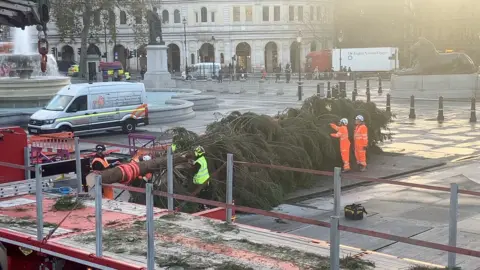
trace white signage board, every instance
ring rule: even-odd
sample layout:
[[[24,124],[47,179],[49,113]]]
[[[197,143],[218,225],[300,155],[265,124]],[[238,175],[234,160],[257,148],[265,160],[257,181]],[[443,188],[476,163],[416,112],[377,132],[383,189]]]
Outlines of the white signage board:
[[[396,69],[399,65],[398,56],[398,49],[391,47],[381,47],[377,48],[356,48],[334,49],[332,53],[332,66],[335,72],[340,70],[340,50],[341,52],[341,66],[344,67],[349,68],[353,71],[388,71]]]

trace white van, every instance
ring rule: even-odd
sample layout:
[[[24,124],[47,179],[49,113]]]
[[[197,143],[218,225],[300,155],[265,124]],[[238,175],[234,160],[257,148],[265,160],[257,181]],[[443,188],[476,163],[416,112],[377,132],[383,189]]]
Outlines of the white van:
[[[197,79],[216,78],[218,77],[221,67],[220,63],[202,62],[204,63],[198,63],[193,66],[193,70],[188,74]]]
[[[87,83],[67,85],[60,90],[44,108],[34,113],[30,118],[28,126],[28,130],[29,134],[44,134],[60,132],[65,132],[86,133],[90,131],[122,129],[126,133],[134,132],[138,124],[148,125],[148,107],[146,101],[146,91],[143,83],[117,82],[101,82],[99,83]]]

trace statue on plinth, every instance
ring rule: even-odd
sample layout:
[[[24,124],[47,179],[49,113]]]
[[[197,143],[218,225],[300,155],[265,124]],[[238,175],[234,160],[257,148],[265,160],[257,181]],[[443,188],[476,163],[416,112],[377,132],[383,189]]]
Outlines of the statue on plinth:
[[[401,70],[396,72],[395,75],[435,75],[458,74],[470,74],[477,73],[478,69],[472,60],[467,54],[458,52],[446,53],[439,53],[436,49],[433,43],[425,38],[421,37],[419,39],[410,49],[415,59],[412,67],[407,69]]]
[[[165,42],[163,41],[162,32],[161,20],[157,12],[157,8],[155,7],[154,6],[153,11],[151,10],[150,9],[147,13],[147,20],[149,28],[149,45],[165,45]],[[159,38],[159,41],[157,41],[157,38]]]

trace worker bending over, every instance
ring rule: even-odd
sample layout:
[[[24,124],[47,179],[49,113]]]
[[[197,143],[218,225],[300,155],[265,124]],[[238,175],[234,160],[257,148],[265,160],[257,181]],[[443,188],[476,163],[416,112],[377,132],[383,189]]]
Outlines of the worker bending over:
[[[121,163],[117,161],[114,163],[110,164],[107,160],[105,155],[106,147],[103,145],[98,145],[94,148],[96,149],[96,153],[93,160],[92,159],[91,166],[92,170],[97,171],[102,171],[106,169],[112,168],[120,164]],[[114,193],[113,188],[109,187],[103,187],[102,190],[104,198],[109,199],[114,199]]]
[[[368,145],[368,129],[364,123],[364,117],[361,115],[357,115],[355,119],[356,129],[355,127],[354,138],[354,144],[355,156],[358,166],[359,164],[360,170],[362,172],[366,170],[367,163],[366,162],[366,152]]]
[[[330,135],[335,138],[339,138],[340,142],[340,150],[343,163],[343,172],[348,172],[350,169],[349,157],[350,153],[350,146],[349,135],[347,125],[348,125],[348,121],[346,118],[342,118],[339,122],[338,126],[332,123],[329,125],[337,132]]]
[[[194,173],[193,182],[194,184],[201,185],[208,181],[210,177],[208,169],[208,166],[207,161],[204,155],[205,151],[203,147],[199,146],[197,146],[194,150],[195,158],[197,158],[193,161],[194,169],[195,175]]]

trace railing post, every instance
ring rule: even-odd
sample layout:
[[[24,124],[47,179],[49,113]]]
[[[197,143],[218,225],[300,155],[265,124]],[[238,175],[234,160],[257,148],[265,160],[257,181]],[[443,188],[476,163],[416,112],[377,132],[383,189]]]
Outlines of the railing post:
[[[341,168],[337,167],[335,167],[334,170],[334,215],[338,217],[340,216],[341,210]]]
[[[147,270],[155,269],[155,259],[154,236],[154,228],[155,230],[153,207],[153,183],[146,183],[146,201],[147,221],[146,226],[147,224]]]
[[[356,91],[352,91],[352,101],[356,101],[356,97],[357,95]]]
[[[173,186],[173,159],[172,148],[170,145],[167,150],[167,189],[168,195],[169,195],[167,199],[168,211],[173,212],[174,208],[174,204],[173,195],[174,191]]]
[[[458,184],[454,183],[451,183],[450,198],[450,203],[449,218],[450,216],[449,225],[449,243],[448,241],[449,246],[456,247],[457,241],[457,226],[458,204]],[[448,269],[453,270],[456,266],[456,253],[452,252],[448,252]]]
[[[102,180],[101,175],[95,175],[95,220],[96,242],[96,256],[98,257],[102,257],[103,255],[103,243],[102,239],[103,235],[102,212]]]
[[[39,163],[35,165],[36,188],[36,201],[37,229],[37,240],[42,242],[43,238],[43,197],[42,176],[42,167]]]
[[[27,145],[24,149],[24,157],[25,175],[25,180],[31,179],[31,170],[30,172],[31,161],[30,157],[31,157],[30,147],[28,146]]]
[[[228,204],[232,204],[233,200],[233,154],[228,153],[230,154],[227,154],[227,178],[226,189],[227,187],[226,194],[226,203]],[[227,224],[230,224],[232,220],[232,210],[231,208],[227,208],[226,213],[226,220]]]
[[[77,194],[79,194],[83,192],[82,173],[81,162],[81,158],[79,142],[79,138],[77,137],[74,138],[75,155],[76,165],[77,185]]]
[[[340,260],[339,256],[340,250],[340,237],[338,228],[339,222],[339,217],[337,216],[333,216],[331,217],[330,228],[330,269],[333,270],[340,270]]]

